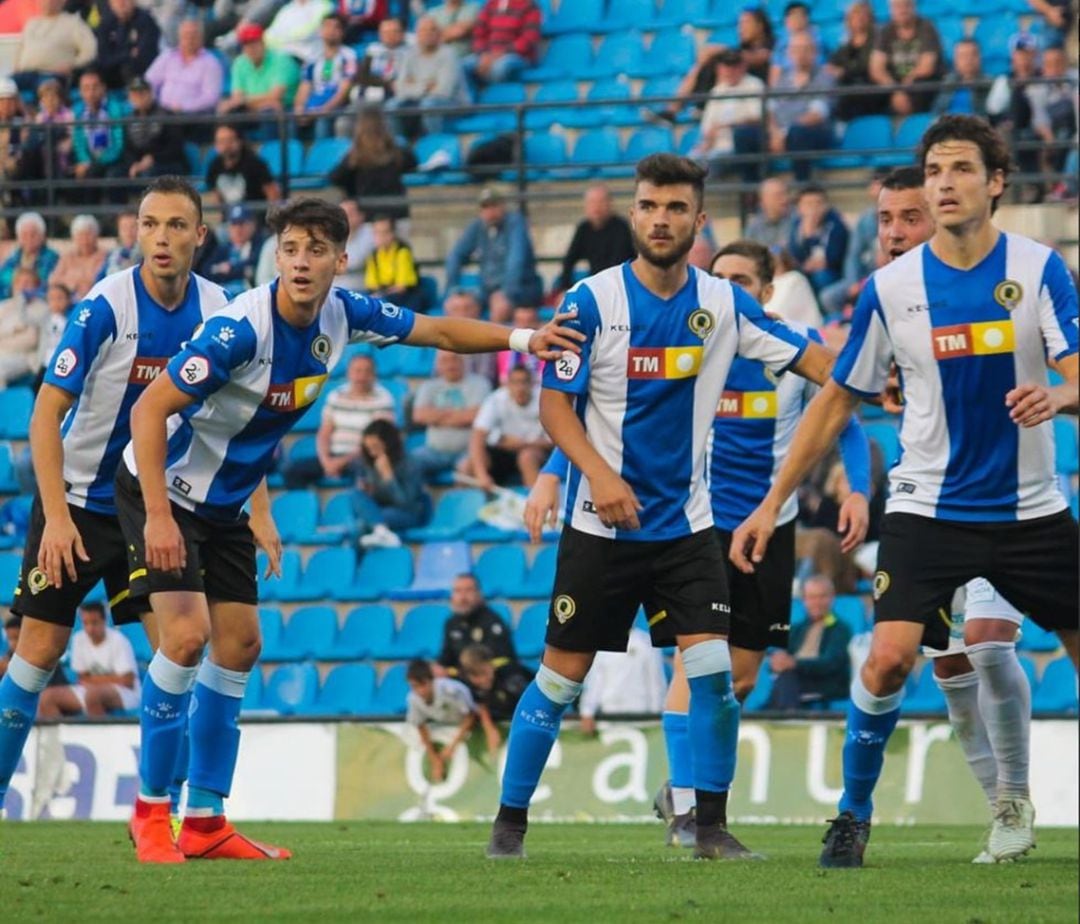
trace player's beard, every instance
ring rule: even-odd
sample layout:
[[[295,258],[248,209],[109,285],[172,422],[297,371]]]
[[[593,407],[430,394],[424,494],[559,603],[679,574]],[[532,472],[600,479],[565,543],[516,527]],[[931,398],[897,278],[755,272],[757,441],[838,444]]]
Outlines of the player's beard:
[[[673,249],[665,254],[657,254],[649,245],[648,240],[641,238],[632,228],[632,236],[635,248],[638,254],[647,262],[659,269],[664,270],[670,269],[684,259],[693,247],[695,235],[691,234],[681,241],[677,241]]]

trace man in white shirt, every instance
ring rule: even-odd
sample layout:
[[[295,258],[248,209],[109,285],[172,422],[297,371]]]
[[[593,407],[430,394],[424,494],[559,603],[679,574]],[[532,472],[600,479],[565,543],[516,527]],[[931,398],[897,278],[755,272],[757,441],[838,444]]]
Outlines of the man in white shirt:
[[[131,644],[123,634],[107,625],[104,604],[86,603],[79,608],[83,629],[73,635],[70,665],[78,680],[76,685],[49,687],[43,692],[38,713],[39,718],[50,719],[83,714],[89,717],[102,717],[113,711],[137,709],[140,703],[141,691],[134,651]]]
[[[663,708],[667,686],[660,649],[653,648],[647,631],[636,626],[631,629],[626,653],[599,651],[585,680],[579,706],[582,733],[595,734],[597,714],[603,717],[614,715],[659,715]]]
[[[741,53],[736,49],[730,49],[719,54],[716,71],[717,77],[712,93],[713,98],[706,104],[701,123],[698,151],[717,170],[724,158],[735,150],[734,135],[740,126],[759,127],[762,120],[765,85],[760,79],[747,73]]]

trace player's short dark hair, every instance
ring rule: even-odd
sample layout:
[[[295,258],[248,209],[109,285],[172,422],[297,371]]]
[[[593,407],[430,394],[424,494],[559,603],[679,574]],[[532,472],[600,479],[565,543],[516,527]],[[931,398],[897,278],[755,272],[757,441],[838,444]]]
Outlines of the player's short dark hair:
[[[418,683],[429,682],[435,677],[431,666],[428,661],[421,659],[414,659],[408,663],[406,671],[406,679]]]
[[[183,177],[175,175],[164,175],[155,178],[144,188],[140,196],[140,203],[149,195],[153,193],[181,195],[189,199],[195,207],[198,223],[203,224],[203,212],[201,195],[189,181]]]
[[[797,194],[796,201],[800,200],[807,195],[820,195],[828,200],[828,192],[822,185],[814,183],[808,183],[800,188]]]
[[[636,166],[635,185],[645,182],[658,186],[691,185],[697,197],[699,208],[703,200],[707,171],[690,158],[667,153],[656,153],[648,156],[639,161]]]
[[[924,174],[921,166],[905,166],[892,169],[881,181],[882,188],[892,191],[897,191],[920,188],[924,186]]]
[[[491,662],[493,658],[493,654],[490,648],[486,645],[477,643],[466,646],[461,652],[459,656],[459,664],[466,669],[470,669],[483,664]]]
[[[303,197],[290,200],[281,206],[271,210],[267,218],[267,223],[273,234],[280,235],[288,228],[297,227],[309,231],[321,231],[334,245],[344,248],[349,236],[349,228],[347,216],[341,206],[313,197]]]
[[[88,75],[97,77],[103,84],[105,82],[102,70],[97,65],[89,65],[81,70],[78,80],[81,81],[82,78]]]
[[[95,601],[83,602],[79,607],[81,612],[93,612],[99,614],[103,620],[106,618],[106,609],[103,603]]]
[[[337,22],[344,32],[348,27],[348,18],[341,13],[336,11],[329,13],[323,17],[322,22],[324,23],[329,20]]]
[[[716,260],[723,256],[731,255],[744,257],[754,262],[756,272],[763,286],[770,284],[774,280],[775,270],[775,260],[769,248],[759,242],[748,239],[739,239],[729,243],[716,252],[710,263],[710,269],[715,264]]]
[[[917,152],[917,159],[921,167],[925,169],[928,152],[935,145],[948,141],[964,141],[973,143],[980,151],[989,178],[997,171],[1002,172],[1006,188],[1013,165],[1009,149],[1002,137],[983,116],[950,114],[939,117],[923,134]],[[992,200],[992,211],[996,211],[1000,196]]]

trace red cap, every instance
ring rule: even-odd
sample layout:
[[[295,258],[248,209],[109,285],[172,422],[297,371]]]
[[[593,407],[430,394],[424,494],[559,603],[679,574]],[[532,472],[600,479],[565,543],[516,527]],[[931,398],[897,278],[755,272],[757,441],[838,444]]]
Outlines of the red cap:
[[[245,23],[237,29],[236,34],[237,40],[241,45],[262,40],[264,33],[263,27],[255,23]]]

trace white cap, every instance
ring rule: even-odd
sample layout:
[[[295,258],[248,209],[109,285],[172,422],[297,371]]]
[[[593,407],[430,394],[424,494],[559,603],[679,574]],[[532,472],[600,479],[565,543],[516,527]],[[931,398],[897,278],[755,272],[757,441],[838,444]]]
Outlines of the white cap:
[[[0,77],[0,98],[4,98],[15,97],[19,95],[18,88],[14,80],[8,77]]]

